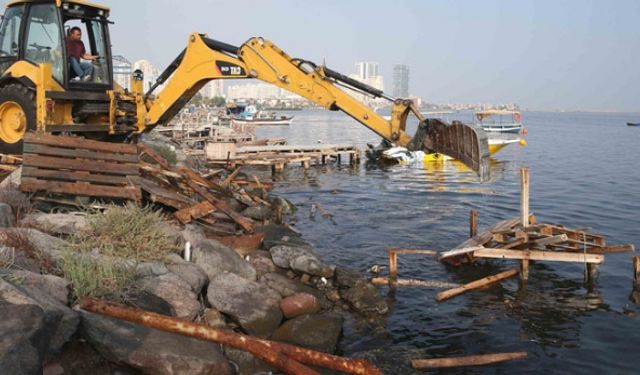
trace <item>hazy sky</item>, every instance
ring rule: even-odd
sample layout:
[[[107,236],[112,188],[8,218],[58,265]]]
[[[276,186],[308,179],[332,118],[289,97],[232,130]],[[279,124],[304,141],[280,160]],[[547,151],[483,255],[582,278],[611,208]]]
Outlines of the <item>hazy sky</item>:
[[[332,0],[310,1],[299,0],[259,1],[238,0],[216,1],[172,0],[104,0],[104,4],[111,7],[113,53],[125,55],[131,62],[145,57],[162,69],[185,47],[188,34],[193,31],[206,33],[212,38],[239,45],[252,36],[264,36],[292,55],[321,63],[324,58],[329,67],[347,74],[355,72],[355,61],[377,61],[385,80],[385,91],[392,92],[392,66],[399,63],[410,65],[410,93],[422,96],[428,102],[514,103],[533,109],[575,109],[640,111],[640,1],[418,1]]]

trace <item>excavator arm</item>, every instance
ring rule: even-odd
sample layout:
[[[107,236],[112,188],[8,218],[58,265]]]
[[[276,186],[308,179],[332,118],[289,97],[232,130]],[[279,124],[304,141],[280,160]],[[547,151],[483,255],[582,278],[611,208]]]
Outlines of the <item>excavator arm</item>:
[[[200,34],[191,34],[187,47],[169,66],[145,95],[147,113],[139,127],[142,132],[157,125],[168,123],[191,98],[209,81],[215,79],[231,79],[254,78],[267,82],[299,95],[318,105],[330,110],[340,110],[392,143],[414,150],[443,153],[461,161],[478,173],[483,180],[489,175],[488,162],[489,156],[486,136],[482,129],[458,123],[449,125],[435,119],[425,119],[410,100],[392,98],[381,91],[323,66],[319,66],[309,61],[292,58],[271,42],[259,37],[252,38],[239,47],[214,40]],[[344,88],[392,101],[392,114],[389,121],[346,92]],[[420,121],[417,133],[413,138],[406,133],[407,118],[411,113]],[[159,95],[152,97],[153,92],[159,85],[165,85]]]

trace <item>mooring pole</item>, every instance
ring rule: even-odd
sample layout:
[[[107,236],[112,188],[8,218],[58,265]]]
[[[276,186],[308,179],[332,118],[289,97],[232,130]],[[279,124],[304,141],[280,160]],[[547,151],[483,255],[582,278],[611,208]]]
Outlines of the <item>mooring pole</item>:
[[[470,238],[472,238],[477,235],[478,219],[478,213],[476,209],[471,209],[470,212]]]
[[[521,224],[523,229],[529,226],[529,169],[524,167],[520,169],[521,191],[520,199],[521,217]],[[520,262],[520,279],[524,281],[528,280],[529,272],[529,259],[522,259]]]

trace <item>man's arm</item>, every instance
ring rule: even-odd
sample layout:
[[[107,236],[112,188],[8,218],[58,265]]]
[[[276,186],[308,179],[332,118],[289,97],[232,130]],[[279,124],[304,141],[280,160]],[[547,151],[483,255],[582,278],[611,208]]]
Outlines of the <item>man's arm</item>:
[[[94,56],[87,53],[84,53],[82,56],[82,58],[86,60],[93,61],[97,60],[98,56]]]

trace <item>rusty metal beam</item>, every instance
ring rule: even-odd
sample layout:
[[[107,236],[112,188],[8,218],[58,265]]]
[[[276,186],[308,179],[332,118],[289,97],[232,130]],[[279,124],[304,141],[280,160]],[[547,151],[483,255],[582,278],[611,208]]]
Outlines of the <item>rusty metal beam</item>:
[[[91,298],[87,298],[80,301],[80,307],[88,311],[144,325],[152,328],[214,342],[233,347],[250,352],[258,358],[290,374],[318,374],[301,363],[322,367],[351,374],[364,375],[382,375],[381,371],[364,359],[354,359],[344,358],[299,347],[292,345],[259,339],[249,336],[236,333],[232,331],[213,328],[190,322],[183,321],[178,319]]]

